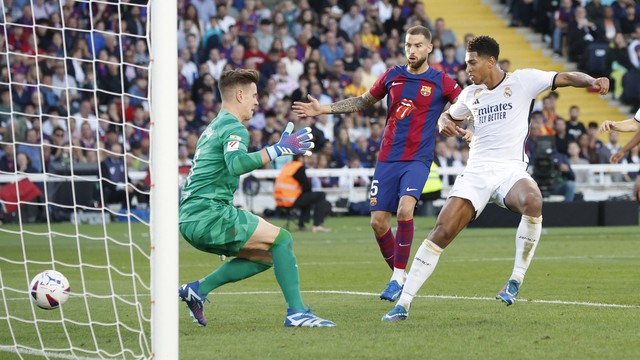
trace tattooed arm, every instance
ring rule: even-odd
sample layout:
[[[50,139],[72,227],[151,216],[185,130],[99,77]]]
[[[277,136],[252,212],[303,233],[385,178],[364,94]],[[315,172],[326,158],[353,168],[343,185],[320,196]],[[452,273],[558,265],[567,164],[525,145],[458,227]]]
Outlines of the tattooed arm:
[[[596,79],[584,73],[578,72],[561,72],[563,73],[558,73],[554,80],[553,87],[565,87],[569,86],[581,88],[591,87],[592,86],[599,90],[600,95],[606,95],[609,89],[609,79],[605,77],[601,77]]]
[[[358,97],[353,97],[330,104],[323,105],[319,104],[318,100],[309,95],[307,96],[310,102],[306,103],[300,102],[294,102],[292,109],[300,117],[310,117],[325,114],[333,114],[357,112],[367,108],[378,101],[380,100],[377,99],[367,91],[366,93]]]

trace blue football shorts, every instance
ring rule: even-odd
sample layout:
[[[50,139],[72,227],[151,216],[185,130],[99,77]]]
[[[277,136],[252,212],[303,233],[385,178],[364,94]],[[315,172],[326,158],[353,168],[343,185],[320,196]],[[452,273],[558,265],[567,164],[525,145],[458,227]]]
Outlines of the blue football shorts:
[[[377,211],[396,212],[398,207],[399,201],[402,196],[407,195],[419,199],[429,174],[431,162],[426,163],[419,161],[399,161],[395,162],[378,162],[375,169],[370,192],[370,211]]]

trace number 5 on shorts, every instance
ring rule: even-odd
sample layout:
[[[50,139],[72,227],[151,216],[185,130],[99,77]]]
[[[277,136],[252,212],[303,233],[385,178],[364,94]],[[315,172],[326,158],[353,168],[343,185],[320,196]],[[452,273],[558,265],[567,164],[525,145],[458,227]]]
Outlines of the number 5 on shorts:
[[[373,180],[371,184],[370,197],[374,197],[377,196],[378,190],[378,188],[377,183],[380,181],[376,180]]]

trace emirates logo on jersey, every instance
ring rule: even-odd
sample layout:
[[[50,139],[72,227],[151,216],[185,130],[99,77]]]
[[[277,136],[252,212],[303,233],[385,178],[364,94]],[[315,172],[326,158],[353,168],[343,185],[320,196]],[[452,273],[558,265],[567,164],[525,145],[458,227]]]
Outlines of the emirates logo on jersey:
[[[406,99],[401,100],[397,108],[396,109],[396,119],[401,120],[405,118],[414,110],[415,106],[413,100],[404,98]]]
[[[424,85],[421,87],[420,94],[423,96],[429,96],[431,94],[432,88],[429,86]]]

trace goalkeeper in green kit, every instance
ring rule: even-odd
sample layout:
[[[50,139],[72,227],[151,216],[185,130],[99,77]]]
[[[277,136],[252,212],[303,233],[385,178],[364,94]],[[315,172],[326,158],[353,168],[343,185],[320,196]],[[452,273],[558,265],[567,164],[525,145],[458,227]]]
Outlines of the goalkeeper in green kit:
[[[203,311],[205,298],[211,291],[225,284],[242,280],[274,267],[275,276],[287,302],[288,308],[284,323],[285,327],[333,327],[335,323],[318,317],[305,307],[300,293],[298,269],[291,235],[288,231],[275,226],[249,212],[238,209],[232,205],[234,191],[238,186],[240,175],[261,167],[279,156],[297,154],[310,155],[314,145],[310,127],[292,134],[293,122],[288,124],[278,143],[256,152],[246,153],[250,135],[242,122],[250,120],[258,103],[257,92],[258,72],[254,70],[231,70],[223,73],[219,81],[222,104],[219,114],[204,131],[198,141],[192,167],[182,192],[179,210],[179,229],[184,238],[193,246],[199,250],[215,254],[235,257],[204,278],[182,285],[179,289],[179,298],[186,303],[191,315],[200,326],[208,325]]]

